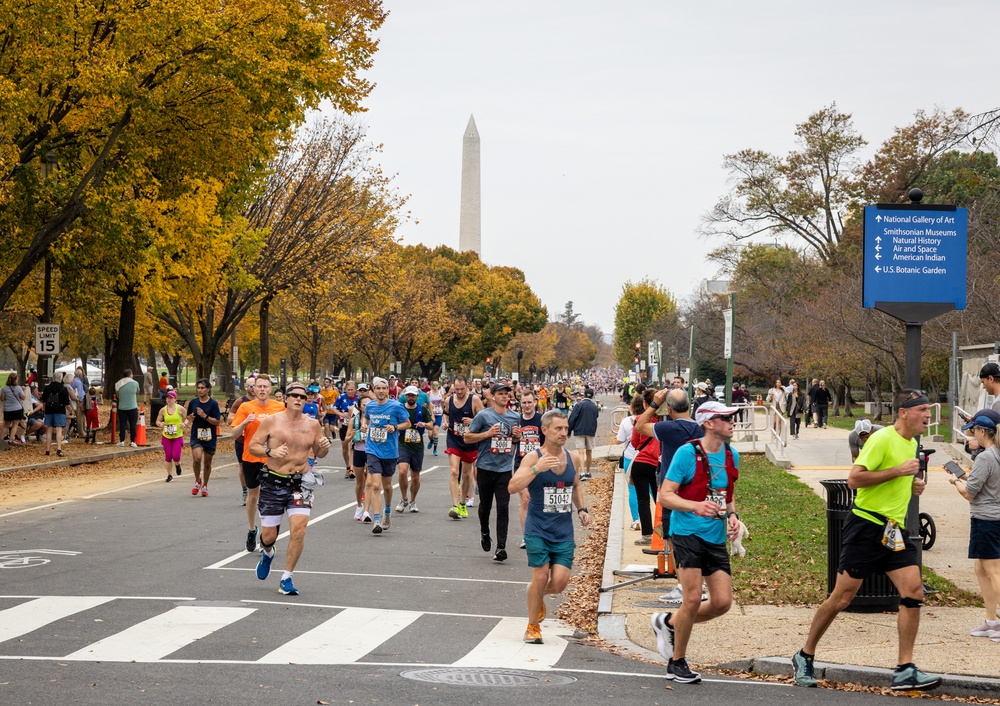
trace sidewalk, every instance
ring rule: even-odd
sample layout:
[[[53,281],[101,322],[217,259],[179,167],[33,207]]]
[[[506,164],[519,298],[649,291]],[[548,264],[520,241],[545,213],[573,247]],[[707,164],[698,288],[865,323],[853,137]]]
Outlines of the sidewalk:
[[[695,627],[689,646],[690,661],[702,666],[712,665],[767,674],[791,674],[789,658],[803,644],[816,607],[810,606],[734,605],[727,615]],[[984,618],[982,608],[931,607],[923,609],[915,659],[922,671],[947,675],[943,686],[933,693],[1000,697],[1000,644],[967,633]],[[897,656],[896,614],[892,613],[841,613],[821,642],[816,674],[836,681],[888,687],[890,670],[895,667]],[[928,444],[943,449],[932,458],[928,489],[922,497],[922,510],[931,514],[937,526],[937,541],[932,549],[923,553],[925,564],[963,589],[979,592],[967,550],[969,523],[968,505],[948,482],[940,464],[950,458],[944,444]],[[598,632],[607,640],[660,662],[650,621],[651,614],[673,609],[657,599],[677,585],[673,579],[650,580],[600,595]],[[823,497],[820,479],[846,478],[851,464],[846,430],[802,428],[799,440],[791,441],[784,451],[795,474]],[[634,543],[640,532],[630,530],[625,477],[619,473],[616,477],[603,586],[626,581],[630,576],[615,577],[612,572],[626,567],[651,569],[657,557],[646,555]],[[742,453],[750,453],[750,443],[735,444]],[[757,452],[763,452],[763,443],[757,441]]]

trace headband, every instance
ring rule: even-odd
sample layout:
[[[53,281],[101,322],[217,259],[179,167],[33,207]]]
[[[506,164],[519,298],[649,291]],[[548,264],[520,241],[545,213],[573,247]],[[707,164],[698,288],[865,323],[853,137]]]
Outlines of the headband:
[[[929,398],[925,395],[919,395],[921,396],[910,398],[899,405],[899,409],[908,408],[930,404]]]

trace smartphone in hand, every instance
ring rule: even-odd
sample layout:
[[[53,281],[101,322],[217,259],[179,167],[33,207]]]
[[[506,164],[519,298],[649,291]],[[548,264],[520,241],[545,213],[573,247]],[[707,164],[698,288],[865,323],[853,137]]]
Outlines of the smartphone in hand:
[[[966,475],[966,471],[959,466],[956,462],[952,461],[947,461],[944,465],[945,470],[954,475],[958,479],[962,479]]]

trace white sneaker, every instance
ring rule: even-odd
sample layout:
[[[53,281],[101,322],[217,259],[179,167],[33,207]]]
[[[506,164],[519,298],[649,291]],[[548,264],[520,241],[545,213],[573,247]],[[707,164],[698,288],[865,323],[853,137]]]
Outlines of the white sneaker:
[[[419,510],[413,501],[408,504],[408,511],[411,513],[419,513]]]
[[[991,621],[987,620],[980,625],[973,629],[970,633],[971,636],[989,637],[992,638],[996,633],[1000,633],[1000,621]]]
[[[124,447],[124,442],[120,441],[115,444],[116,447]]]
[[[363,507],[357,507],[353,518],[357,521],[361,521],[363,517],[364,513]]]
[[[394,511],[400,513],[404,511],[407,507],[409,503],[406,499],[403,499],[395,506]]]
[[[668,593],[659,596],[659,601],[667,603],[679,602],[683,600],[682,588],[678,585]]]
[[[133,448],[137,448],[137,443],[133,441],[130,445]]]
[[[475,498],[470,496],[467,500],[466,505],[467,509],[469,507],[474,507],[475,502]]]

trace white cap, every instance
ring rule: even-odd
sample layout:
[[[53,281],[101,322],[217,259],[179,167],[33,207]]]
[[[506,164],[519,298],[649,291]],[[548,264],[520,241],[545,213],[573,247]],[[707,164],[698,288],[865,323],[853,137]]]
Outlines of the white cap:
[[[708,389],[708,385],[704,382],[698,382],[696,385],[696,389],[698,390],[707,391]]]
[[[701,424],[708,420],[720,415],[730,415],[734,414],[738,411],[738,407],[728,407],[724,404],[717,401],[711,400],[698,406],[695,418],[696,423]]]
[[[379,377],[375,377],[372,381],[372,387],[382,385],[388,386],[388,382],[385,378]]]
[[[403,391],[403,395],[419,395],[420,391],[416,386],[410,386],[406,387]]]
[[[873,426],[872,422],[867,419],[859,419],[855,424],[854,431],[859,434],[867,434],[872,432]]]

